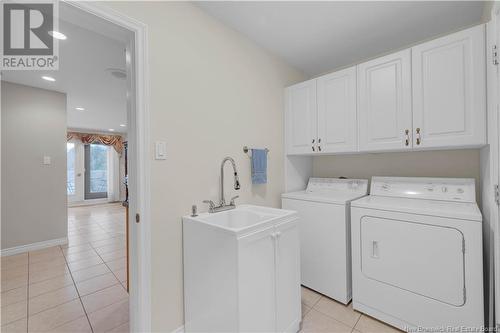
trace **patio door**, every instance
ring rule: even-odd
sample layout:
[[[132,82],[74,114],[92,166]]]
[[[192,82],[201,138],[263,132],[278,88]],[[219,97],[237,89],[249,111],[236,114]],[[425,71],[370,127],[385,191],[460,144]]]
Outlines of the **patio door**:
[[[108,146],[99,144],[87,144],[84,149],[85,173],[85,184],[84,199],[86,200],[91,199],[108,198]]]
[[[83,191],[84,181],[83,172],[84,168],[83,163],[83,145],[78,142],[67,142],[67,189],[68,203],[77,202],[83,200]]]

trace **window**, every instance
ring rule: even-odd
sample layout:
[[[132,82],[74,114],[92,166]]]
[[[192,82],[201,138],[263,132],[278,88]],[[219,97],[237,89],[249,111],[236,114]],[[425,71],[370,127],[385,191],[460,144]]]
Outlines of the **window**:
[[[90,144],[85,146],[85,200],[89,199],[106,198],[108,190],[108,151],[109,147],[101,144]]]
[[[76,151],[75,143],[68,142],[67,145],[67,195],[74,195],[75,193],[75,172],[76,158],[76,154],[75,149]]]

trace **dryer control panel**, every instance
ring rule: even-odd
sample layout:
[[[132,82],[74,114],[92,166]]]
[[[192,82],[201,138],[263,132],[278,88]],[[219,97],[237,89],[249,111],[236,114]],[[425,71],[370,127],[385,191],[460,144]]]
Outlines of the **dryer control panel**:
[[[310,177],[307,187],[306,192],[318,192],[341,191],[357,192],[359,193],[366,194],[368,189],[368,180],[364,179],[350,179],[328,178],[324,178]]]
[[[373,195],[395,197],[399,197],[434,200],[464,202],[476,203],[475,184],[475,180],[466,178],[438,178],[416,177],[372,177],[370,194]]]

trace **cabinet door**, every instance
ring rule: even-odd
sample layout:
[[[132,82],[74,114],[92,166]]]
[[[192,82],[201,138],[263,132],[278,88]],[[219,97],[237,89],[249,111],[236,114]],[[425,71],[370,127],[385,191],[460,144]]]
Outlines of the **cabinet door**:
[[[316,93],[316,80],[311,80],[290,87],[286,89],[286,132],[287,154],[298,154],[311,153],[316,150],[317,130],[317,116]]]
[[[275,268],[275,245],[274,228],[268,228],[268,229],[245,236],[239,239],[239,294],[240,332],[274,332],[276,328]]]
[[[412,118],[411,109],[411,75],[410,50],[405,50],[358,65],[358,111],[359,151],[378,151],[411,149]]]
[[[356,67],[352,67],[344,70],[320,77],[317,81],[318,115],[318,151],[331,153],[338,152],[353,152],[357,151],[357,133],[356,110]]]
[[[413,104],[414,148],[427,147],[479,146],[486,143],[485,64],[485,38],[484,25],[475,27],[416,46],[412,48]],[[416,134],[417,129],[420,133]]]
[[[277,332],[296,332],[301,319],[301,301],[300,278],[300,260],[299,239],[298,226],[297,221],[293,221],[276,226],[276,274]]]

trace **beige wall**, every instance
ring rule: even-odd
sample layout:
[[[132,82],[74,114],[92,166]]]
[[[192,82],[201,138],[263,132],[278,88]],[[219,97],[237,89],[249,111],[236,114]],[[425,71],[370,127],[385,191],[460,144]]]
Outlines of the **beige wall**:
[[[1,146],[2,152],[1,165],[2,199],[1,248],[3,249],[67,237],[66,156],[66,94],[5,82],[1,82]],[[51,156],[51,165],[43,165],[43,156]]]
[[[313,175],[317,177],[338,177],[342,176],[350,178],[360,178],[369,179],[373,176],[392,176],[415,177],[443,177],[474,178],[476,182],[476,196],[479,205],[480,203],[481,192],[479,191],[480,183],[480,153],[479,149],[470,149],[466,150],[434,151],[366,154],[349,155],[321,156],[315,157],[313,161]]]
[[[282,124],[284,87],[305,79],[303,75],[269,54],[238,33],[228,28],[189,3],[174,2],[126,3],[107,2],[103,4],[148,25],[149,36],[151,142],[162,140],[167,142],[167,161],[152,161],[151,177],[152,245],[152,329],[156,332],[170,332],[183,324],[182,248],[182,235],[181,216],[188,214],[192,204],[197,204],[203,212],[207,207],[200,202],[205,199],[218,200],[219,163],[226,155],[235,158],[239,170],[242,189],[237,193],[231,187],[231,177],[227,166],[226,196],[240,194],[239,203],[252,203],[278,207],[283,186],[283,131]],[[241,150],[244,145],[269,148],[269,185],[252,187],[250,180],[250,160]]]

